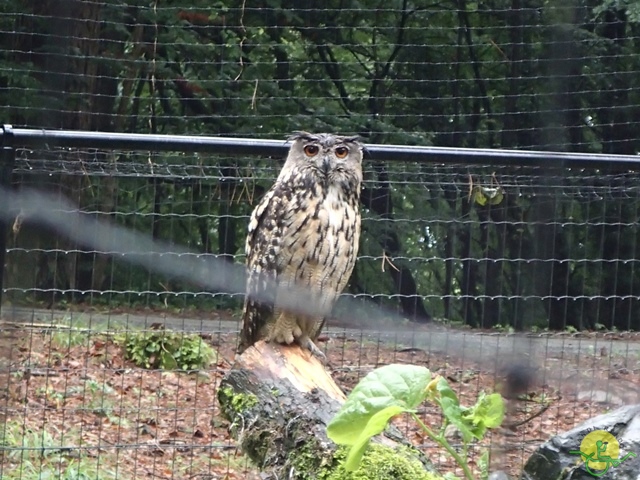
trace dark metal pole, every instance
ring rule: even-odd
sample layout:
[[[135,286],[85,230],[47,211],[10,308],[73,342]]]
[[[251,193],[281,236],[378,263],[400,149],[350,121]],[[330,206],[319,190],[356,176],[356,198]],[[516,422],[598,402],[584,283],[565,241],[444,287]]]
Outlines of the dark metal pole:
[[[15,150],[13,144],[13,133],[11,125],[3,125],[2,130],[2,136],[0,156],[0,186],[7,188],[11,188],[12,175],[15,159]],[[4,272],[8,230],[9,230],[9,220],[0,220],[0,314],[2,304]],[[0,204],[0,209],[5,207]]]
[[[226,155],[242,155],[283,158],[287,153],[289,146],[285,140],[252,139],[246,138],[176,135],[114,133],[108,132],[30,129],[17,128],[12,130],[13,145],[17,147],[43,148],[60,147],[162,151],[205,152]],[[367,159],[375,160],[464,164],[469,165],[510,165],[554,167],[601,168],[637,169],[640,165],[640,155],[621,155],[544,151],[488,149],[479,149],[448,147],[366,144]],[[6,125],[2,130],[6,132]]]

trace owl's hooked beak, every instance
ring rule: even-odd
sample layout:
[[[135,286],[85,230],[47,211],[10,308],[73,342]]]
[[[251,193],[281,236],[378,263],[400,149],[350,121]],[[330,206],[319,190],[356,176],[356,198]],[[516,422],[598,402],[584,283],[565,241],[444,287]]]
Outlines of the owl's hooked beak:
[[[326,177],[328,175],[332,168],[331,158],[328,156],[323,156],[322,163],[322,171]]]

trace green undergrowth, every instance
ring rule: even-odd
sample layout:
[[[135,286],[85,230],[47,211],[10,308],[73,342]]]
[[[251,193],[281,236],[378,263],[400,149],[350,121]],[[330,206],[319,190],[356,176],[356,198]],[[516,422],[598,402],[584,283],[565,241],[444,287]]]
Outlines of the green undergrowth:
[[[149,369],[178,370],[190,371],[206,369],[217,359],[217,352],[203,340],[199,335],[163,330],[143,331],[117,336],[116,341],[124,347],[127,358],[132,361],[138,366]]]
[[[374,478],[381,480],[440,480],[444,477],[425,471],[421,462],[415,458],[411,458],[409,452],[399,452],[391,448],[380,445],[373,444],[364,455],[358,468],[354,471],[348,471],[345,467],[345,460],[349,449],[343,448],[338,449],[334,458],[338,462],[338,466],[323,477],[318,477],[326,480],[369,480]]]
[[[2,462],[0,466],[0,477],[4,480],[45,480],[49,479],[64,480],[111,480],[117,478],[116,471],[104,465],[117,465],[117,459],[108,459],[109,454],[102,452],[100,460],[81,453],[82,440],[78,432],[73,430],[67,431],[63,435],[54,428],[50,426],[41,430],[33,430],[26,428],[20,423],[16,421],[7,421],[0,429],[0,448],[2,452]]]
[[[131,330],[118,323],[102,321],[91,321],[80,315],[75,317],[64,317],[51,324],[50,328],[51,342],[55,347],[65,350],[79,346],[88,346],[98,338],[110,337],[124,349],[126,357],[140,367],[149,369],[180,370],[190,371],[205,369],[209,367],[211,363],[217,360],[217,352],[203,340],[199,335],[162,329],[154,330]]]
[[[351,392],[342,406],[327,427],[327,436],[339,445],[347,446],[349,451],[343,463],[346,472],[354,472],[359,469],[373,437],[383,432],[394,417],[406,414],[432,440],[455,461],[464,473],[465,480],[476,480],[469,461],[470,446],[477,447],[491,429],[498,428],[504,419],[505,405],[500,394],[480,392],[474,405],[462,405],[458,397],[445,378],[433,375],[426,367],[413,365],[391,364],[376,369],[365,376]],[[441,425],[426,425],[417,414],[418,408],[424,401],[437,405],[443,413]],[[489,450],[483,449],[478,461],[482,479],[488,478]],[[462,450],[458,451],[451,444],[446,434],[448,429],[459,433],[462,441]]]

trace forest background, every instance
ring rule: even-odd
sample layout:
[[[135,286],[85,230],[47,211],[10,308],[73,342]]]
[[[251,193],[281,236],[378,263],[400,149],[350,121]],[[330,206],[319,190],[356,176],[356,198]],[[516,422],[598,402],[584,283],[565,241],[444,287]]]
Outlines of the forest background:
[[[360,135],[366,143],[577,152],[637,155],[639,148],[636,120],[640,115],[640,2],[631,0],[533,1],[410,1],[406,0],[297,2],[291,0],[231,1],[96,1],[6,0],[0,3],[0,121],[17,126],[114,132],[203,135],[283,139],[295,129]],[[361,256],[347,293],[393,307],[408,319],[425,322],[439,317],[477,327],[638,329],[640,279],[637,274],[639,183],[635,174],[612,162],[610,168],[568,168],[556,163],[538,167],[501,162],[490,166],[441,163],[436,157],[433,163],[367,162],[362,204],[365,217]],[[18,151],[13,183],[59,192],[82,209],[149,235],[242,264],[247,216],[278,173],[279,159],[225,157],[221,155],[54,148]],[[71,304],[187,309],[238,308],[240,301],[214,291],[200,292],[178,280],[155,275],[26,224],[12,230],[4,280],[10,302],[63,306]]]

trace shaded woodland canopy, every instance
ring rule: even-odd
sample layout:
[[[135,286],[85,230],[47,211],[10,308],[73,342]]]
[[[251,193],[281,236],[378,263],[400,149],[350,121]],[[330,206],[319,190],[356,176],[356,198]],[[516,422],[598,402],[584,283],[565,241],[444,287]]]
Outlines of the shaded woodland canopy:
[[[320,9],[290,0],[240,2],[203,0],[155,1],[4,0],[0,5],[0,120],[17,126],[113,131],[279,138],[296,129],[360,134],[366,142],[630,154],[639,153],[636,119],[640,113],[640,0],[568,1],[325,1]],[[367,163],[363,207],[365,216],[361,258],[351,282],[350,293],[396,307],[405,317],[422,321],[443,317],[475,326],[637,328],[639,315],[637,262],[639,186],[634,172],[583,170],[502,165],[490,167],[386,163]],[[233,159],[203,155],[53,150],[19,153],[14,182],[60,191],[86,210],[167,240],[241,263],[247,215],[278,172],[277,160]],[[192,296],[190,286],[152,275],[26,225],[12,233],[5,283],[14,301],[117,303],[215,307],[237,306],[237,300],[214,294]],[[476,193],[497,192],[500,197],[483,203]],[[162,176],[148,165],[165,165]]]

